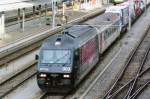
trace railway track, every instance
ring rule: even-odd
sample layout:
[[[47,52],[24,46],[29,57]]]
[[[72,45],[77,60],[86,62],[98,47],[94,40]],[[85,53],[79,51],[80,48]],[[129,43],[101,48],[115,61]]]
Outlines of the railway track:
[[[57,94],[52,95],[54,94],[43,93],[45,94],[41,95],[42,96],[38,99],[66,99],[66,97],[70,94],[60,95],[62,94],[55,95]]]
[[[17,72],[17,73],[8,79],[0,83],[0,99],[4,99],[10,95],[8,94],[10,94],[21,87],[22,86],[23,86],[31,80],[37,81],[36,80],[36,75],[37,71],[36,68],[37,62],[35,61],[27,65],[26,68],[21,70],[22,71]],[[39,95],[38,99],[42,99],[48,95],[47,93],[41,92],[40,91],[42,90],[38,90],[40,94]],[[54,99],[64,99],[65,96],[64,95],[60,95],[56,96],[52,95],[51,98]]]
[[[10,93],[13,90],[22,84],[22,83],[24,83],[36,74],[36,72],[34,73],[33,71],[30,77],[29,76],[26,76],[25,80],[23,80],[22,81],[20,80],[20,82],[18,81],[18,85],[15,86],[14,89],[10,89],[10,90],[8,90],[7,92],[4,92],[4,94],[2,96],[4,96]],[[64,96],[50,96],[50,97],[54,97],[56,99],[58,98],[58,99],[61,99],[64,98]],[[15,60],[15,58],[10,59],[10,60],[1,64],[4,64],[10,61]],[[47,95],[47,94],[43,94],[43,95],[41,95],[41,98],[43,98],[43,96],[45,97],[45,95]],[[7,81],[4,84],[6,84],[6,88],[8,86]],[[22,56],[22,54],[19,55],[18,57],[15,57],[18,58],[18,57]],[[36,49],[37,47],[34,48],[34,49],[31,49],[33,50]],[[25,55],[26,53],[25,51],[23,55]],[[28,50],[29,53],[31,50]],[[15,79],[15,77],[13,78],[12,79]],[[8,83],[11,79],[10,80],[8,80]],[[23,70],[22,72],[24,72]],[[35,68],[35,65],[34,65]],[[16,77],[17,77],[17,74]],[[38,45],[39,46],[39,45]],[[33,47],[33,46],[32,47]],[[22,52],[21,52],[22,53]],[[15,56],[15,55],[14,55]],[[9,56],[8,56],[9,57]],[[6,60],[7,60],[7,59]],[[31,70],[32,70],[32,69]],[[29,71],[28,72],[29,72]],[[28,73],[27,73],[28,74]],[[20,79],[20,78],[19,78]]]
[[[31,80],[37,81],[36,80],[36,75],[37,71],[36,68],[37,62],[35,62],[37,61],[33,62],[29,64],[28,63],[28,67],[27,65],[26,68],[21,70],[21,71],[18,72],[14,75],[8,79],[0,83],[0,99],[4,99],[10,95],[8,94],[12,94],[10,93],[15,92],[15,90],[19,89],[19,87],[23,86]],[[65,98],[67,95],[68,94],[64,95],[58,95],[55,94],[50,96],[52,99],[65,99]],[[37,90],[39,91],[38,99],[43,99],[49,95],[49,94],[42,92],[40,92],[42,90]]]
[[[28,67],[14,75],[10,78],[0,83],[0,99],[8,94],[12,91],[14,90],[23,83],[29,79],[36,74],[37,70],[36,72],[36,65],[35,67],[36,63],[31,63]]]
[[[104,99],[133,99],[137,98],[138,95],[146,88],[149,83],[150,85],[150,76],[149,78],[150,71],[149,73],[150,67],[150,34],[150,30],[148,30],[147,33],[144,38],[139,45],[133,52],[128,60],[126,64],[122,70],[118,75],[114,83],[111,87],[106,93],[103,98]]]
[[[51,98],[54,99],[52,98],[57,99],[61,99],[65,97],[63,96],[48,96],[49,97],[47,98]],[[42,99],[46,97],[47,97],[47,94],[43,93],[45,94],[41,94],[41,99]],[[68,97],[68,96],[67,95],[67,97]],[[82,98],[81,97],[81,99],[82,99]]]

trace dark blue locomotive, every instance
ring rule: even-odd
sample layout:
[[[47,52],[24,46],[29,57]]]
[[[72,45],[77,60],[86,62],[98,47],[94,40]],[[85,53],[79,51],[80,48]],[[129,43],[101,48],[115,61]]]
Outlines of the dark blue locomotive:
[[[63,92],[67,92],[69,91],[79,83],[95,65],[99,60],[99,56],[111,45],[120,34],[121,29],[120,22],[120,17],[116,14],[110,13],[106,13],[100,16],[99,16],[92,20],[90,20],[81,25],[75,25],[66,29],[61,33],[63,34],[56,34],[52,36],[51,36],[46,40],[45,40],[40,49],[39,55],[38,58],[38,67],[37,82],[39,87],[43,90],[49,92],[57,92],[55,93]]]
[[[67,90],[66,88],[71,87],[71,83],[73,83],[72,77],[73,63],[73,50],[74,52],[73,45],[74,41],[69,37],[66,35],[62,35],[58,34],[60,35],[55,35],[50,37],[45,41],[40,50],[39,57],[38,68],[38,72],[37,76],[38,84],[40,88],[46,91],[49,90],[56,91],[56,92],[60,90],[60,88],[64,88],[62,89]],[[68,39],[65,39],[66,38]]]

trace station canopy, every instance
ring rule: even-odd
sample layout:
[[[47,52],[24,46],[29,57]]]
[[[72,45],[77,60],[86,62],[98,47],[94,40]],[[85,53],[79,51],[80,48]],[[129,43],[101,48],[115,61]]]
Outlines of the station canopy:
[[[50,3],[51,0],[0,0],[0,12],[10,11],[24,8],[29,8],[35,6],[47,4],[51,4]]]

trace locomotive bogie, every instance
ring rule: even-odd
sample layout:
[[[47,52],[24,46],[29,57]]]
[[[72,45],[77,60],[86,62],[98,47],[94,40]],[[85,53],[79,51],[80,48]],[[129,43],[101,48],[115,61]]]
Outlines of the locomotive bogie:
[[[56,74],[44,73],[38,73],[37,76],[37,83],[41,90],[42,89],[44,91],[52,93],[62,93],[70,91],[70,89],[73,87],[71,86],[73,82],[71,77],[73,76],[70,74],[62,74],[54,73]]]

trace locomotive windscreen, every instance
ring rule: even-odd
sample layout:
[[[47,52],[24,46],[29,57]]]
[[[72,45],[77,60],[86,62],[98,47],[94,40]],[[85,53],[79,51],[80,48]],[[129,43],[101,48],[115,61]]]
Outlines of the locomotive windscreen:
[[[43,50],[42,54],[43,52],[42,59],[41,63],[46,63],[59,64],[63,63],[63,64],[67,63],[65,64],[70,63],[71,63],[71,54],[70,50]]]

